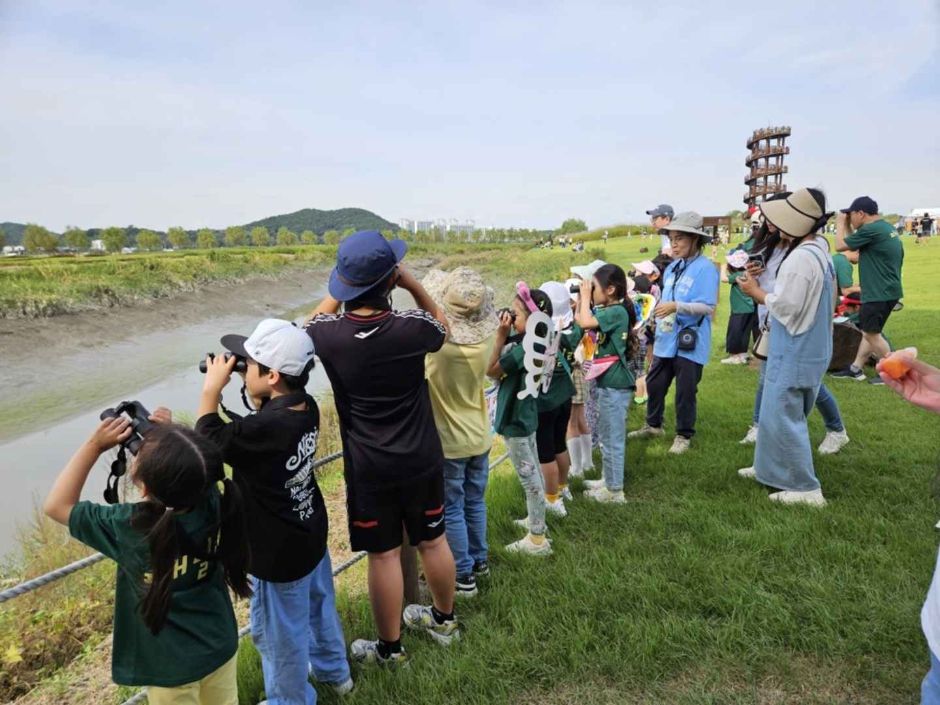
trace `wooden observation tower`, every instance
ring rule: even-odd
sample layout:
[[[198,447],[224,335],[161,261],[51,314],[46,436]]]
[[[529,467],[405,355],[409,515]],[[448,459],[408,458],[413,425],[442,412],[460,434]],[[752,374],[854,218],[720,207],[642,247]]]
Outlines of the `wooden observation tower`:
[[[748,208],[754,206],[768,196],[786,190],[786,185],[783,181],[783,175],[788,172],[788,167],[784,165],[784,159],[791,149],[785,144],[792,131],[788,125],[755,130],[747,141],[747,147],[750,151],[745,164],[751,169],[744,180],[748,188],[743,199]]]

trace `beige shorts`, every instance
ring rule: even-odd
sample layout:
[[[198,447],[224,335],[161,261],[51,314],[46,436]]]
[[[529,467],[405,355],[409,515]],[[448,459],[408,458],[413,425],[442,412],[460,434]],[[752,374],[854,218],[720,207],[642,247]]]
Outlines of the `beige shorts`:
[[[147,699],[150,705],[238,705],[237,678],[237,653],[231,659],[216,670],[198,681],[177,687],[168,688],[151,686],[147,688]]]
[[[572,368],[571,378],[575,389],[575,393],[571,400],[573,404],[585,404],[585,385],[583,369],[581,365],[576,363]]]

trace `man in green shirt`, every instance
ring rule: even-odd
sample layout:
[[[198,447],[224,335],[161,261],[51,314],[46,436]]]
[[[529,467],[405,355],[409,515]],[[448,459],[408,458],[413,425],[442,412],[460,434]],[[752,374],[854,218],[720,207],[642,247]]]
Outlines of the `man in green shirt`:
[[[854,362],[848,369],[836,372],[833,376],[865,381],[864,364],[873,355],[878,359],[887,355],[891,349],[881,332],[895,306],[903,296],[901,276],[904,255],[903,246],[895,228],[879,216],[877,203],[866,195],[855,199],[850,207],[841,211],[837,217],[836,249],[840,252],[853,250],[859,252],[859,269],[862,305],[860,315],[860,327],[864,335]],[[882,384],[880,377],[875,375],[870,383]],[[849,226],[854,232],[848,235]]]

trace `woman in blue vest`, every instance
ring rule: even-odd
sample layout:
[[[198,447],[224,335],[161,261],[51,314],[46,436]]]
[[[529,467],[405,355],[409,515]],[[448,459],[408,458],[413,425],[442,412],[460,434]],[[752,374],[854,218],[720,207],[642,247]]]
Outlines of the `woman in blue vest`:
[[[832,354],[832,314],[835,298],[835,272],[825,239],[817,234],[832,214],[825,211],[825,195],[816,189],[799,189],[783,200],[765,202],[760,206],[765,219],[776,227],[790,246],[778,272],[773,293],[766,293],[751,276],[738,281],[742,291],[766,307],[770,318],[769,347],[753,467],[738,470],[741,477],[754,479],[771,489],[770,500],[790,504],[826,505],[820,484],[815,474],[806,416],[812,410]]]
[[[702,247],[712,240],[702,229],[703,219],[698,213],[687,212],[678,214],[667,226],[674,260],[667,268],[663,276],[662,296],[655,310],[656,330],[653,361],[647,376],[648,401],[646,423],[642,428],[629,434],[630,439],[644,439],[665,435],[662,427],[666,395],[674,378],[676,382],[676,435],[669,453],[681,454],[687,451],[695,431],[697,404],[697,387],[710,353],[712,325],[711,317],[717,303],[719,274],[714,264],[702,254]]]

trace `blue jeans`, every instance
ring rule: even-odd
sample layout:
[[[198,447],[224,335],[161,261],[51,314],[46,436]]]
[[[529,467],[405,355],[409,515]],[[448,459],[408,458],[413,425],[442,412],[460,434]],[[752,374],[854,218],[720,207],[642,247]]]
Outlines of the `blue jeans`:
[[[602,451],[603,478],[607,489],[612,492],[623,491],[624,475],[627,413],[633,396],[633,389],[614,389],[597,387],[598,409],[598,430]]]
[[[447,540],[454,556],[457,576],[470,576],[475,562],[488,560],[488,547],[486,538],[487,514],[485,498],[489,469],[489,451],[479,455],[454,459],[444,459],[445,498],[445,524]]]
[[[261,656],[266,695],[269,705],[316,705],[318,695],[308,680],[311,671],[318,681],[330,683],[343,683],[351,676],[346,654],[345,641],[336,607],[330,556],[327,552],[314,570],[306,576],[293,582],[279,583],[252,578],[253,592],[250,603],[250,623],[253,641]]]
[[[822,416],[827,431],[840,432],[845,430],[838,404],[836,400],[823,382],[820,387],[815,403],[816,408]],[[752,421],[753,426],[759,425],[759,416],[764,384],[766,362],[762,362],[760,368]]]
[[[934,653],[930,650],[930,657],[931,667],[921,684],[921,705],[940,705],[940,661]]]

